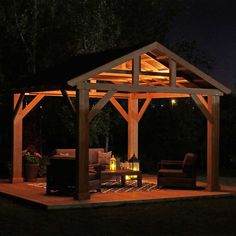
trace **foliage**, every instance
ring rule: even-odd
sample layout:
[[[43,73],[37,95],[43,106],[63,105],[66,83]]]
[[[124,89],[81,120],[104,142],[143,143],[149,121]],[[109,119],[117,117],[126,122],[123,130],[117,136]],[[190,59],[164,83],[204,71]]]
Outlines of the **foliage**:
[[[25,163],[30,164],[39,164],[42,157],[39,153],[35,152],[31,152],[27,151],[24,155],[23,157],[25,162]]]
[[[157,40],[165,43],[167,33],[173,24],[176,15],[181,14],[187,5],[187,0],[145,0],[141,1],[133,0],[71,0],[67,1],[59,0],[0,0],[0,88],[7,88],[13,80],[20,79],[29,74],[43,70],[74,55],[130,46]],[[182,158],[184,152],[193,151],[200,156],[202,167],[205,160],[205,120],[201,114],[189,99],[178,99],[178,105],[174,107],[170,106],[169,99],[152,101],[140,123],[139,129],[140,157],[142,162],[146,164],[145,168],[154,167],[156,162],[160,159],[175,158]],[[75,135],[74,118],[62,99],[53,97],[44,99],[39,106],[34,109],[24,120],[24,147],[33,142],[40,147],[40,152],[50,152],[53,148],[64,147],[73,147],[75,143]],[[122,157],[127,151],[127,123],[112,106],[106,105],[104,109],[95,117],[91,124],[90,141],[90,146],[104,146],[109,142],[109,148]],[[221,151],[224,158],[224,164],[229,166],[235,159],[235,110],[235,97],[223,98],[222,110],[222,144]],[[198,46],[195,41],[189,42],[184,40],[172,46],[173,50],[194,64],[208,70],[212,67],[212,62]],[[1,114],[7,114],[6,117],[10,117],[9,105],[13,102],[5,95],[0,98],[0,108]],[[6,122],[1,122],[1,133],[9,136],[9,127],[6,128]],[[127,109],[127,104],[122,101],[122,105]],[[9,152],[5,152],[2,156],[7,157]],[[1,145],[6,146],[2,137]],[[6,101],[1,100],[5,97]]]
[[[114,48],[122,47],[157,40],[163,41],[172,23],[174,18],[183,8],[185,1],[183,0],[170,1],[158,0],[146,0],[142,1],[128,0],[118,0],[112,1],[104,0],[100,1],[96,0],[73,0],[67,1],[57,0],[31,0],[27,1],[21,0],[12,0],[8,1],[0,0],[0,28],[1,32],[0,45],[0,70],[2,66],[2,74],[8,78],[18,78],[27,74],[36,72],[65,59],[70,56],[80,53],[89,53]]]

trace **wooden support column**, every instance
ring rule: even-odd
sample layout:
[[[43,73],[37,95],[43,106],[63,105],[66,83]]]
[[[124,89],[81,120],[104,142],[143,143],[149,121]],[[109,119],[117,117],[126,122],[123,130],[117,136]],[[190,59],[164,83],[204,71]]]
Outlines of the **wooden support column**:
[[[74,105],[66,90],[62,89],[61,88],[61,92],[70,109],[72,113],[72,116],[74,116],[76,111],[75,110]]]
[[[138,85],[139,83],[140,66],[140,58],[139,56],[135,56],[133,60],[132,61],[132,84],[134,85]]]
[[[23,135],[22,126],[23,122],[22,111],[22,100],[20,103],[21,95],[19,94],[14,94],[14,109],[13,128],[13,145],[12,164],[11,183],[23,182],[22,171],[22,141]]]
[[[176,62],[171,59],[169,59],[169,63],[170,77],[170,86],[172,87],[176,87]]]
[[[89,90],[85,89],[82,89],[78,90],[77,88],[76,93],[76,141],[76,186],[75,199],[82,200],[91,198],[90,197],[89,191],[88,174],[88,164],[89,150],[88,152],[89,144],[89,122],[88,118],[89,110]]]
[[[208,96],[208,106],[209,112],[211,112],[213,120],[212,122],[208,120],[207,125],[207,178],[207,189],[210,191],[216,191],[220,190],[219,181],[219,145],[220,119],[220,97],[218,96]]]
[[[128,159],[130,159],[131,158],[133,154],[137,157],[138,157],[138,99],[133,97],[135,96],[132,93],[130,97],[128,100]]]

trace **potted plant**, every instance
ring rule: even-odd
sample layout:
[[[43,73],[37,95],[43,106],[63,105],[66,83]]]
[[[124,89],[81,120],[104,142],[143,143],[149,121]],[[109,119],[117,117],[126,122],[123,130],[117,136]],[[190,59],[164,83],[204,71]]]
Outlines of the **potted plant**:
[[[24,153],[23,157],[24,165],[24,173],[25,181],[28,181],[33,182],[37,180],[37,178],[39,170],[39,166],[42,156],[38,153],[37,153],[33,147],[32,145],[29,149],[29,146]]]

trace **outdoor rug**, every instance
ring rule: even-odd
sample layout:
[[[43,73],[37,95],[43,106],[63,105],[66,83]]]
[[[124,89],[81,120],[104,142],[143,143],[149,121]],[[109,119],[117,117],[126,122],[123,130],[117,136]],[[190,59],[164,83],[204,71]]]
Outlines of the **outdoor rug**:
[[[138,187],[137,185],[137,181],[128,180],[130,181],[126,181],[126,183],[124,187],[121,186],[119,182],[115,181],[109,181],[102,183],[102,193],[110,193],[127,192],[148,192],[156,190],[158,190],[156,184],[144,182],[142,183],[142,187]]]
[[[156,184],[144,182],[142,183],[142,187],[138,187],[137,185],[137,181],[128,180],[130,181],[126,181],[126,183],[124,187],[122,187],[118,181],[111,181],[103,182],[102,185],[101,193],[113,193],[130,192],[145,192],[156,191],[158,190]],[[46,183],[29,183],[28,185],[32,186],[46,189]],[[92,192],[96,192],[96,190],[94,191],[90,191]]]

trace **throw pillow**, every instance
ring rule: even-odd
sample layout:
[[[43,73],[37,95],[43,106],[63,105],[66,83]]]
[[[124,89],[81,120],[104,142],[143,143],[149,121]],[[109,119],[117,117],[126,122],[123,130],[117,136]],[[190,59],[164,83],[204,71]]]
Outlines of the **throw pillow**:
[[[103,152],[99,151],[98,154],[98,163],[101,164],[105,165],[109,165],[111,156],[112,156],[112,151],[108,152]]]

